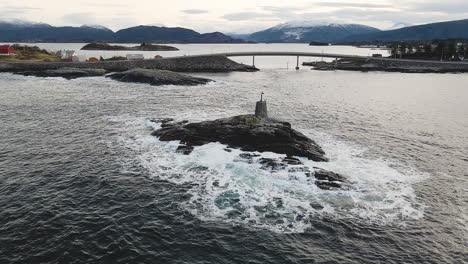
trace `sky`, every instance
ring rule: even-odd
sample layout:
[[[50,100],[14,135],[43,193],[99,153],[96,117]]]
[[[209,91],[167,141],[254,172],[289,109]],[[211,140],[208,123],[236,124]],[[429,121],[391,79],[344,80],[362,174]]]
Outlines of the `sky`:
[[[202,33],[218,31],[229,33],[249,33],[261,30],[289,21],[308,21],[364,24],[382,29],[388,29],[398,23],[405,23],[413,25],[468,18],[468,0],[376,0],[372,1],[350,0],[327,1],[323,0],[233,0],[228,1],[218,0],[141,0],[135,1],[103,0],[77,0],[73,1],[63,0],[0,0],[0,19],[18,19],[30,21],[47,23],[56,26],[79,26],[85,24],[99,24],[114,30],[140,25],[152,25],[172,27],[183,27],[193,29]]]

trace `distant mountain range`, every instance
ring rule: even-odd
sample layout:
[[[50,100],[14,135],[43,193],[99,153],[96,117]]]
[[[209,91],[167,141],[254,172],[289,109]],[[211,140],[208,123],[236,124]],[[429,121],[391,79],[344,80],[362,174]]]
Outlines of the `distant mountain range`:
[[[240,34],[215,32],[202,34],[193,30],[179,27],[173,28],[158,26],[139,26],[123,29],[116,32],[99,25],[84,25],[80,27],[56,27],[43,23],[35,23],[14,19],[0,21],[0,42],[99,42],[132,43],[150,42],[155,43],[244,43],[248,41],[253,42],[278,43],[307,43],[312,41],[330,43],[343,43],[377,41],[425,40],[436,39],[468,39],[468,20],[451,21],[414,26],[410,26],[406,23],[398,23],[390,30],[383,31],[373,27],[357,24],[320,23],[305,21],[283,23],[271,28],[248,35]]]
[[[398,29],[385,31],[352,35],[345,38],[342,41],[348,42],[353,41],[392,41],[415,40],[449,39],[468,39],[468,19],[462,20],[443,22],[421,25],[406,27]]]
[[[84,25],[80,27],[56,27],[42,23],[33,23],[20,20],[9,20],[7,21],[0,21],[0,41],[3,42],[107,42],[130,43],[152,42],[157,43],[241,43],[245,42],[244,40],[236,39],[219,32],[201,34],[193,30],[179,27],[175,28],[152,26],[138,26],[120,30],[115,32],[105,27],[98,25]]]
[[[313,41],[326,42],[330,43],[357,34],[366,34],[380,32],[379,29],[363,25],[355,24],[339,24],[322,22],[324,23],[316,23],[305,21],[300,21],[296,22],[290,22],[278,25],[274,27],[251,34],[247,39],[256,42],[281,43],[290,42],[308,42]]]

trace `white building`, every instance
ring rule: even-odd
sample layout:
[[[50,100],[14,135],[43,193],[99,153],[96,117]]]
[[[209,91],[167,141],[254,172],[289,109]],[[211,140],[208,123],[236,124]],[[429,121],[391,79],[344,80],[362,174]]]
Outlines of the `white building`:
[[[144,60],[144,58],[143,54],[127,54],[126,56],[127,60]]]

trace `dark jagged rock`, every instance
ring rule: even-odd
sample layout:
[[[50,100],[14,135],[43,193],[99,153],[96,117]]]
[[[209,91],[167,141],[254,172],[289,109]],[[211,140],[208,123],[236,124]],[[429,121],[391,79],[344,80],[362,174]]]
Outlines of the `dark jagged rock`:
[[[282,157],[282,162],[283,162],[290,165],[303,165],[303,164],[299,159],[292,157],[284,157],[283,159]]]
[[[183,155],[188,155],[192,152],[194,147],[190,145],[186,145],[180,144],[182,145],[179,145],[176,151],[185,154]]]
[[[105,76],[112,79],[123,82],[130,82],[147,83],[153,85],[196,85],[205,84],[213,80],[195,77],[184,74],[163,70],[156,70],[142,69],[138,68],[123,72],[115,73]]]
[[[62,77],[68,79],[72,79],[76,78],[85,77],[102,76],[106,74],[106,71],[102,69],[98,69],[76,68],[71,68],[66,67],[53,70],[35,71],[15,72],[18,74],[27,76],[46,77]]]
[[[269,119],[260,119],[252,115],[242,115],[216,120],[185,124],[175,124],[166,126],[151,133],[163,141],[179,140],[184,144],[194,146],[198,146],[213,142],[218,142],[226,144],[230,147],[239,148],[245,151],[255,151],[264,152],[269,151],[290,156],[295,156],[306,157],[315,161],[327,161],[324,151],[315,142],[296,130],[292,129],[290,123]]]
[[[339,174],[323,169],[315,167],[314,168],[313,167],[314,171],[313,173],[311,172],[305,174],[310,178],[313,177],[315,178],[315,183],[319,188],[328,190],[330,189],[337,188],[341,188],[346,185],[350,185],[350,182],[343,176]]]
[[[252,160],[254,157],[258,157],[260,156],[259,154],[247,153],[243,153],[239,154],[239,156],[240,158]]]
[[[269,169],[273,171],[284,169],[287,167],[287,164],[283,163],[280,161],[275,159],[267,158],[260,158],[259,161],[261,165],[262,163],[262,169]]]
[[[257,162],[261,164],[261,169],[270,171],[273,173],[283,170],[285,170],[290,173],[289,178],[291,180],[297,180],[297,174],[292,174],[300,172],[304,173],[308,179],[308,183],[313,184],[322,189],[329,190],[347,188],[351,187],[351,183],[344,176],[324,169],[315,167],[311,168],[305,165],[298,159],[290,157],[284,157],[280,159],[266,158],[260,158],[256,155],[254,156],[250,153],[242,153],[238,157],[251,164]]]

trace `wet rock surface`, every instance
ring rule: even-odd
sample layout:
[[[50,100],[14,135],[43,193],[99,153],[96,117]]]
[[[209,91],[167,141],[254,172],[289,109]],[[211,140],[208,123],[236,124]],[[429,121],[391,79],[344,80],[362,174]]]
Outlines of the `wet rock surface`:
[[[272,152],[294,156],[304,157],[316,161],[328,161],[324,152],[318,144],[301,133],[291,128],[290,123],[269,119],[260,119],[252,115],[243,115],[227,118],[195,123],[174,122],[168,121],[162,123],[161,128],[153,132],[152,135],[159,137],[160,140],[165,141],[180,140],[182,145],[191,146],[198,146],[213,142],[219,142],[233,148],[239,148],[245,151]]]
[[[238,148],[248,151],[270,151],[287,155],[280,158],[267,158],[256,152],[244,152],[239,154],[235,160],[237,162],[243,162],[251,164],[260,164],[260,169],[274,173],[286,171],[292,180],[296,180],[298,173],[302,173],[307,179],[307,184],[314,184],[322,190],[332,190],[350,188],[351,184],[345,176],[321,168],[306,166],[300,159],[292,156],[303,156],[315,161],[327,161],[324,151],[316,143],[299,132],[292,129],[290,123],[269,119],[259,119],[252,115],[244,115],[228,118],[189,124],[188,120],[178,121],[168,118],[151,119],[152,122],[161,123],[161,128],[151,133],[163,141],[180,140],[181,142],[176,151],[183,154],[188,155],[193,151],[194,147],[213,142],[218,142],[229,145],[224,150],[231,153],[233,148]]]
[[[118,81],[125,82],[147,83],[153,85],[186,85],[188,86],[205,84],[213,80],[195,77],[184,74],[163,70],[158,70],[142,69],[138,68],[122,72],[116,73],[105,76]]]
[[[291,157],[284,157],[280,159],[258,157],[261,155],[250,153],[241,153],[238,160],[252,164],[252,163],[257,162],[261,164],[261,169],[269,171],[273,173],[285,170],[291,174],[291,179],[295,179],[295,177],[292,173],[304,173],[307,178],[307,182],[310,184],[314,184],[321,189],[326,190],[332,190],[337,189],[350,188],[351,184],[347,178],[342,175],[321,168],[315,167],[310,168],[310,167],[304,165],[299,159]]]
[[[343,176],[339,174],[323,169],[315,167],[314,167],[312,172],[308,172],[307,171],[306,176],[310,178],[313,177],[315,178],[315,183],[319,188],[324,189],[342,188],[342,187],[351,185],[350,184],[350,182]]]
[[[47,77],[62,77],[66,79],[72,79],[84,77],[102,76],[106,74],[106,71],[103,69],[99,69],[77,68],[73,68],[66,67],[52,70],[44,70],[17,72],[15,73],[26,76]]]

